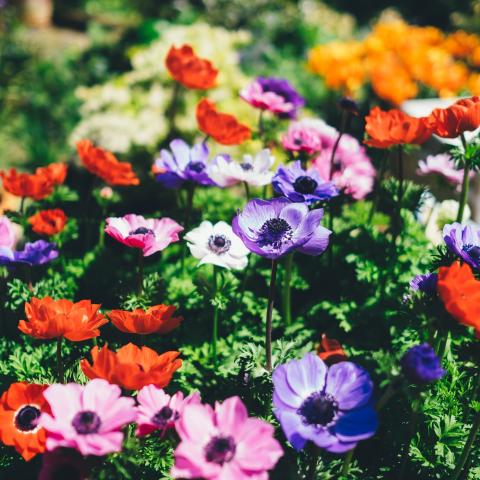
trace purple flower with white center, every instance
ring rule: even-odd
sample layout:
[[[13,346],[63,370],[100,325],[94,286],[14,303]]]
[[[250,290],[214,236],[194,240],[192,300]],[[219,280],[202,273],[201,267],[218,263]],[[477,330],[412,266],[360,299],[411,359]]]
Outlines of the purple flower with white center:
[[[29,242],[25,244],[23,250],[16,251],[0,248],[0,265],[12,265],[20,263],[32,266],[45,264],[58,257],[59,253],[54,243],[47,242],[43,240],[38,240],[32,243]]]
[[[415,291],[419,291],[431,296],[436,295],[437,291],[437,287],[438,275],[435,273],[426,273],[428,274],[423,274],[415,276],[410,282],[410,286],[411,290]]]
[[[471,225],[463,225],[455,221],[454,223],[445,225],[443,229],[443,238],[448,250],[455,254],[473,268],[478,269],[480,266],[480,231]]]
[[[440,360],[431,346],[427,342],[410,348],[401,359],[401,363],[402,371],[409,381],[415,384],[427,384],[433,382],[442,378],[446,372],[441,366]]]
[[[208,172],[209,166],[209,150],[206,143],[198,143],[191,147],[181,139],[175,139],[170,144],[170,150],[162,149],[152,168],[157,180],[167,188],[176,189],[180,188],[185,182],[190,182],[202,185],[215,185]]]
[[[309,440],[319,447],[334,453],[340,453],[353,449],[359,441],[367,439],[374,435],[378,425],[377,415],[372,405],[371,399],[373,388],[373,384],[368,373],[362,368],[351,362],[340,362],[329,367],[315,354],[309,353],[300,360],[293,360],[276,368],[273,374],[274,391],[273,396],[274,412],[288,440],[296,450],[301,450]]]
[[[235,234],[240,237],[248,249],[254,253],[274,260],[294,250],[310,255],[321,255],[327,248],[331,231],[320,225],[323,215],[323,209],[317,209],[310,211],[307,205],[302,203],[293,203],[284,197],[270,200],[254,199],[247,204],[242,212],[239,211],[233,220],[232,227]]]
[[[338,195],[338,191],[332,182],[328,182],[322,179],[318,171],[314,168],[307,170],[302,169],[300,161],[296,161],[290,166],[280,166],[272,181],[272,185],[277,192],[285,196],[293,202],[305,202],[308,204],[323,200],[328,200],[334,196]]]

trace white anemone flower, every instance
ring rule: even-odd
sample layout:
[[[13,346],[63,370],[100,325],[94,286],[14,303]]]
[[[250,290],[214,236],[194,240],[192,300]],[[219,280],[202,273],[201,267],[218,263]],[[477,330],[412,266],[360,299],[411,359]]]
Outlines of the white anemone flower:
[[[203,221],[199,227],[195,228],[189,232],[184,237],[188,243],[191,254],[196,258],[200,259],[199,266],[203,264],[211,264],[229,269],[243,269],[247,266],[248,260],[247,256],[249,251],[245,246],[242,241],[233,231],[230,225],[223,221],[218,222],[214,225],[208,221]]]
[[[219,155],[212,164],[209,170],[210,177],[221,187],[227,187],[240,182],[244,182],[251,186],[264,186],[271,183],[274,173],[271,169],[276,159],[270,153],[270,149],[263,149],[254,157],[248,154],[243,156],[242,162],[237,162],[231,161],[229,157]]]

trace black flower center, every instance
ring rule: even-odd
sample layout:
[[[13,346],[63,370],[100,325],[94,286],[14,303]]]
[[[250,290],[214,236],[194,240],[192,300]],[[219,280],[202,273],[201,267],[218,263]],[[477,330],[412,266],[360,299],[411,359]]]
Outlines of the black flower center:
[[[221,254],[225,253],[229,250],[231,245],[231,241],[223,234],[213,235],[209,237],[208,244],[209,249],[213,252],[217,254]]]
[[[480,264],[480,247],[475,245],[467,244],[462,247],[462,250],[466,252],[475,262],[475,263]]]
[[[131,235],[145,235],[150,234],[154,235],[154,231],[151,229],[144,227],[140,227],[134,230],[129,233]]]
[[[14,420],[16,428],[22,432],[26,432],[34,430],[37,426],[41,413],[40,409],[34,406],[30,405],[26,405],[20,409],[16,415]]]
[[[260,229],[258,240],[259,246],[265,246],[269,245],[275,248],[280,248],[282,243],[292,238],[293,231],[289,224],[283,218],[272,218],[265,222]]]
[[[334,398],[328,394],[320,392],[317,392],[310,395],[302,404],[298,410],[298,412],[303,418],[303,422],[308,425],[328,426],[334,419],[338,411],[338,405]]]
[[[188,163],[187,168],[197,173],[201,173],[205,168],[205,164],[203,162],[197,161],[192,161]]]
[[[174,417],[173,419],[179,415],[168,406],[164,406],[156,413],[155,414],[151,419],[153,423],[159,426],[165,426],[168,422],[170,420]]]
[[[78,434],[92,434],[97,433],[101,425],[101,421],[99,416],[95,412],[86,410],[88,411],[81,411],[76,414],[72,421],[72,424]]]
[[[314,179],[308,176],[300,176],[295,179],[293,186],[296,192],[303,194],[310,194],[314,193],[316,188],[317,188],[318,184]]]
[[[253,169],[253,165],[252,164],[247,162],[242,162],[244,163],[240,163],[240,167],[245,171],[249,171]]]
[[[297,146],[301,146],[303,143],[303,139],[300,137],[296,137],[295,139],[294,137],[293,143]]]
[[[205,448],[205,457],[208,462],[212,462],[217,464],[222,465],[227,462],[231,461],[235,454],[236,446],[233,437],[229,436],[216,436],[211,439],[208,443]]]

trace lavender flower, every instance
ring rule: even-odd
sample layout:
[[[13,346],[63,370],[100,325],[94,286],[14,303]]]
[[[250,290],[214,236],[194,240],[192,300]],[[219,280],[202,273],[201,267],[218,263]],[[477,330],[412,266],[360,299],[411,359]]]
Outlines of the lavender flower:
[[[59,253],[54,243],[50,243],[43,240],[38,240],[32,243],[29,242],[25,244],[23,250],[16,251],[6,248],[0,248],[0,265],[8,266],[18,264],[26,264],[32,266],[45,264],[58,257]]]
[[[413,278],[410,282],[410,286],[411,290],[416,291],[420,291],[428,295],[433,296],[437,293],[437,287],[438,275],[435,273],[428,273],[426,274],[418,275]]]
[[[374,435],[378,425],[377,415],[371,404],[373,385],[368,373],[352,362],[340,362],[329,367],[316,355],[309,353],[303,359],[291,361],[276,368],[273,374],[274,391],[273,396],[274,412],[288,440],[296,450],[301,450],[309,440],[329,452],[340,453],[350,450],[355,447],[358,442]]]
[[[457,222],[445,225],[443,229],[443,238],[448,249],[472,267],[477,269],[480,268],[480,231],[469,225],[463,225]]]
[[[284,197],[271,200],[254,199],[245,206],[244,210],[236,215],[233,220],[232,226],[234,233],[240,237],[248,249],[254,253],[272,259],[276,259],[294,250],[310,255],[319,255],[326,250],[331,232],[320,225],[323,215],[323,209],[309,211],[308,205],[300,203],[292,203]]]
[[[317,170],[313,168],[306,170],[302,169],[300,161],[296,161],[289,167],[280,166],[272,181],[272,185],[277,192],[285,196],[293,202],[305,202],[308,204],[323,200],[327,200],[339,194],[337,188],[330,182],[324,181]]]
[[[432,347],[427,342],[410,348],[401,359],[402,371],[409,381],[415,384],[427,384],[440,379],[444,376],[446,372],[441,366],[440,360],[435,353]]]

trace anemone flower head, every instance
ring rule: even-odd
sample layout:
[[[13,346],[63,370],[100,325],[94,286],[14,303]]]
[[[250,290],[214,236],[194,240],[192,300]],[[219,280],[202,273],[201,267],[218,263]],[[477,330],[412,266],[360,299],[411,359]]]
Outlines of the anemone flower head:
[[[248,265],[248,260],[247,256],[249,252],[240,238],[233,232],[232,227],[225,222],[221,221],[214,224],[208,221],[203,221],[200,226],[192,230],[185,235],[185,239],[188,243],[190,251],[194,257],[200,259],[199,266],[203,264],[211,264],[230,269],[243,269]]]
[[[34,242],[27,242],[22,249],[14,252],[10,260],[3,263],[3,257],[0,261],[4,264],[24,264],[34,266],[42,265],[51,261],[57,258],[59,254],[55,244],[42,240],[38,240]]]
[[[276,159],[270,153],[270,149],[263,149],[254,156],[248,154],[244,155],[241,162],[232,161],[229,156],[221,155],[217,156],[211,165],[209,170],[209,174],[216,184],[222,187],[230,186],[240,182],[244,182],[251,186],[263,186],[268,185],[271,181],[274,173],[271,169]]]
[[[259,255],[272,259],[276,259],[292,251],[297,251],[310,255],[319,255],[325,251],[328,246],[330,231],[320,225],[323,215],[323,209],[309,210],[306,204],[290,202],[286,197],[269,200],[254,199],[245,206],[244,210],[236,215],[233,220],[233,232],[239,236],[250,251]]]
[[[288,440],[296,450],[301,450],[309,440],[329,452],[340,453],[350,450],[361,440],[367,439],[374,435],[378,425],[377,415],[371,404],[373,384],[367,372],[352,362],[340,362],[329,367],[315,354],[309,353],[300,360],[293,360],[276,368],[273,374],[274,391],[273,396],[274,412]]]
[[[431,346],[427,342],[410,348],[404,355],[401,360],[402,371],[410,382],[421,385],[430,383],[440,379],[444,376],[446,372],[441,366],[440,360]]]
[[[169,244],[179,240],[178,233],[182,231],[183,227],[170,218],[166,217],[158,219],[145,219],[142,215],[128,214],[123,217],[111,217],[106,219],[106,224],[105,232],[118,241],[130,247],[141,249],[144,257],[149,256],[159,251],[164,250]]]
[[[248,417],[248,412],[239,397],[230,397],[222,403],[217,402],[214,409],[208,405],[196,404],[187,405],[175,426],[181,441],[174,453],[175,461],[171,474],[174,478],[216,480],[228,479],[243,480],[265,480],[269,477],[267,471],[272,469],[283,454],[282,448],[274,437],[274,427],[261,419]]]
[[[445,225],[443,229],[443,238],[446,245],[449,250],[472,267],[476,269],[480,268],[480,231],[471,225],[463,225],[455,221],[454,223]]]
[[[140,390],[137,395],[137,426],[136,436],[144,436],[154,431],[159,430],[163,433],[174,426],[181,416],[185,407],[189,404],[197,404],[201,403],[200,396],[198,392],[193,393],[186,397],[180,391],[172,395],[167,394],[164,390],[153,385],[147,385]]]
[[[304,202],[308,204],[317,202],[323,200],[328,200],[334,196],[338,195],[338,191],[332,182],[324,181],[316,169],[312,168],[306,170],[302,168],[300,160],[288,166],[280,166],[272,181],[272,185],[277,192],[283,195],[293,202]]]
[[[438,275],[435,273],[426,273],[428,274],[423,274],[415,276],[410,282],[410,286],[411,290],[415,291],[419,291],[431,296],[436,295],[437,291],[437,287]]]
[[[460,186],[462,182],[464,173],[463,169],[459,169],[455,168],[455,163],[452,157],[446,153],[434,155],[429,156],[424,160],[420,160],[418,166],[417,172],[416,170],[417,175],[424,176],[431,174],[437,174],[443,177],[451,184],[456,186]],[[470,172],[470,177],[474,177],[474,172]]]
[[[6,216],[2,215],[0,218],[0,248],[6,248],[12,250],[17,242],[18,232],[17,226]]]
[[[198,143],[191,147],[184,141],[180,139],[175,139],[170,144],[170,150],[162,149],[159,156],[155,161],[152,170],[156,176],[156,180],[167,188],[178,189],[186,182],[202,185],[216,185],[208,173],[208,168],[210,164],[208,147],[206,143]]]
[[[60,447],[65,447],[75,449],[83,455],[92,455],[101,456],[111,453],[121,451],[124,436],[122,428],[136,419],[135,402],[133,398],[122,397],[120,388],[102,379],[90,380],[86,385],[70,384],[53,384],[45,390],[44,395],[51,409],[51,414],[44,413],[40,418],[40,424],[47,432],[46,446],[48,451],[52,451]]]

